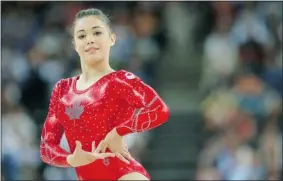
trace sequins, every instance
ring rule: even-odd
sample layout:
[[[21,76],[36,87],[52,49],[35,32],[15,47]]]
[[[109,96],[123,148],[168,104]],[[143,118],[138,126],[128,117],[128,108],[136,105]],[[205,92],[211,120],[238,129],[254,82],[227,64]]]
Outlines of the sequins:
[[[121,70],[107,75],[100,79],[99,83],[95,84],[89,89],[82,91],[75,90],[75,83],[77,77],[70,78],[61,80],[55,87],[51,97],[49,111],[42,133],[41,150],[41,156],[44,161],[55,166],[69,166],[66,162],[66,158],[69,153],[59,147],[61,138],[64,130],[72,153],[75,148],[75,141],[78,140],[83,144],[83,149],[87,151],[91,151],[91,144],[94,140],[97,146],[110,130],[117,127],[117,132],[122,135],[129,133],[138,132],[148,130],[158,126],[165,122],[168,118],[169,114],[169,109],[152,88],[143,83],[138,77],[131,73]],[[86,177],[84,171],[78,173],[82,179]],[[106,159],[103,162],[105,166],[113,163]],[[87,174],[87,178],[92,177]],[[96,174],[95,173],[86,173],[88,174]],[[76,104],[78,102],[81,104]]]

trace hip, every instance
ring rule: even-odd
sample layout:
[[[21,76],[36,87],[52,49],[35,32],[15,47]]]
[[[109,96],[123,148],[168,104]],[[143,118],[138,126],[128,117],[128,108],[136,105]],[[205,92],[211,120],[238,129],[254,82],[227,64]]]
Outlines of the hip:
[[[134,160],[135,161],[130,161],[130,165],[120,160],[116,157],[113,158],[107,158],[103,160],[97,160],[94,162],[90,164],[76,168],[76,172],[79,180],[117,180],[124,175],[129,173],[136,172],[143,174],[145,176],[150,179],[150,177],[148,173],[145,169],[138,161]]]

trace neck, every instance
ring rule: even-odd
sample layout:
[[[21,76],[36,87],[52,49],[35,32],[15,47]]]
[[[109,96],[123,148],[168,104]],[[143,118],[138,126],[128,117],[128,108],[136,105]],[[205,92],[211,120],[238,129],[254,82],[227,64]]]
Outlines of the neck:
[[[114,71],[106,61],[101,61],[95,64],[91,64],[83,63],[83,61],[81,61],[81,63],[82,73],[80,77],[85,81],[94,80],[92,79],[97,79],[97,78]]]

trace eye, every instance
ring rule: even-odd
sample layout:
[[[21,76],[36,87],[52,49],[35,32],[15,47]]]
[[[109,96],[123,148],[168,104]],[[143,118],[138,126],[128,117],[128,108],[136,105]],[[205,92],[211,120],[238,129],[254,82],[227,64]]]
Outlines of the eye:
[[[79,35],[78,38],[81,39],[85,38],[85,35]]]
[[[98,36],[102,34],[102,32],[95,32],[94,35]]]

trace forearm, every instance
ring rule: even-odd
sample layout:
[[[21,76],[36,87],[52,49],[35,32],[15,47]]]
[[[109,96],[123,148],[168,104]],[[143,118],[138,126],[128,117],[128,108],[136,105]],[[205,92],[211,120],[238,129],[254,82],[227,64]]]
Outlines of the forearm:
[[[125,71],[120,73],[119,78],[116,82],[118,84],[113,87],[119,87],[120,91],[116,95],[120,98],[124,99],[127,103],[130,109],[133,108],[134,110],[132,116],[129,118],[124,112],[118,113],[117,119],[122,119],[117,121],[121,123],[116,127],[118,134],[123,135],[136,132],[141,132],[149,130],[157,127],[167,121],[169,117],[169,109],[167,106],[155,90],[133,74]]]
[[[141,108],[136,108],[132,117],[128,120],[124,120],[123,123],[116,128],[118,134],[121,135],[125,135],[130,133],[139,132],[143,132],[157,127],[161,125],[167,121],[169,116],[169,109],[165,103],[156,95],[152,100],[143,107]]]
[[[58,145],[53,144],[49,144],[43,140],[41,140],[40,149],[40,156],[43,162],[44,162],[50,165],[58,167],[70,167],[70,166],[67,161],[67,158],[71,153],[68,152],[62,148]]]

